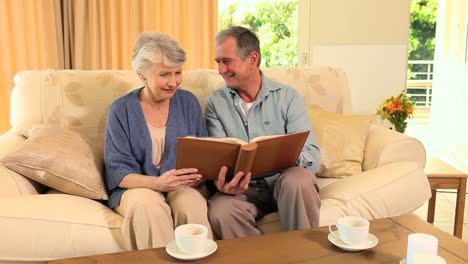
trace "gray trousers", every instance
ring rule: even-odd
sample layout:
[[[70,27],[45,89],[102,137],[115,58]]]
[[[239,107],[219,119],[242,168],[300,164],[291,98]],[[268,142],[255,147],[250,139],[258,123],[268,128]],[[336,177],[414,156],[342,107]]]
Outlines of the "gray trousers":
[[[304,229],[318,226],[319,222],[320,203],[319,188],[316,182],[316,177],[314,173],[309,170],[297,167],[293,167],[283,172],[274,184],[273,191],[265,180],[260,180],[252,181],[248,188],[244,193],[237,195],[229,195],[218,192],[209,200],[209,208],[208,213],[213,231],[218,239],[227,239],[261,234],[261,232],[256,226],[256,220],[271,212],[278,211],[280,218],[281,225],[283,230],[293,230]]]

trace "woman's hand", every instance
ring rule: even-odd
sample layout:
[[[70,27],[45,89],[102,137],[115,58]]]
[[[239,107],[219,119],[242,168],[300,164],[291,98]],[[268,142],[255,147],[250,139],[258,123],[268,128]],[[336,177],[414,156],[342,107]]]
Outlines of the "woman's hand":
[[[198,179],[200,180],[196,180],[192,183],[188,185],[188,187],[192,187],[193,188],[197,187],[206,181],[203,179]]]
[[[246,174],[243,172],[238,172],[233,178],[230,182],[226,183],[225,180],[226,175],[227,171],[227,167],[223,166],[220,171],[218,177],[218,178],[215,182],[216,186],[219,191],[227,194],[231,194],[235,195],[239,194],[243,192],[248,188],[251,177],[251,173],[250,172]]]
[[[153,188],[155,190],[163,192],[167,192],[176,190],[182,187],[192,187],[196,186],[200,184],[202,180],[202,175],[197,173],[198,170],[193,168],[188,169],[184,168],[185,169],[180,169],[176,170],[174,169],[166,172],[158,177],[154,177],[155,180]]]

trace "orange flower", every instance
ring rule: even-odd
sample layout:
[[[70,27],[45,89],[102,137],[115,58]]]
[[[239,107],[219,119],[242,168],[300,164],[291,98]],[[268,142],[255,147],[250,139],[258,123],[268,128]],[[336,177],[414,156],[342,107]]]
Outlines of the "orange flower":
[[[411,117],[415,105],[415,101],[411,100],[409,96],[402,92],[398,96],[394,97],[393,96],[382,101],[382,103],[378,106],[377,110],[377,114],[383,119],[388,119],[391,123],[395,125],[395,129],[400,132],[404,132],[407,124],[406,119]]]
[[[390,103],[387,107],[387,109],[389,113],[393,113],[394,112],[396,107],[394,102]]]

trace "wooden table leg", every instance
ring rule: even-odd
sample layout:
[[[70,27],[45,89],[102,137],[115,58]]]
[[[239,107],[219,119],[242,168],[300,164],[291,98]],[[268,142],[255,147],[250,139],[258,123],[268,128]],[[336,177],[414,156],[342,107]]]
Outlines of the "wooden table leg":
[[[465,205],[466,187],[466,178],[461,178],[460,181],[458,190],[457,194],[457,198],[455,214],[454,233],[455,236],[461,239],[462,237],[463,228],[464,222],[464,209]]]
[[[428,207],[427,218],[427,222],[432,224],[434,221],[435,210],[436,200],[437,189],[431,189],[431,193],[432,193],[430,200],[429,198]]]

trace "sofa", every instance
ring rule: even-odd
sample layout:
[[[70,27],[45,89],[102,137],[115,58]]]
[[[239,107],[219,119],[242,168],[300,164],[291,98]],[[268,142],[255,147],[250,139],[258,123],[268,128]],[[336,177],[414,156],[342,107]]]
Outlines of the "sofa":
[[[43,185],[12,170],[0,162],[0,262],[49,260],[124,251],[124,242],[120,228],[124,219],[106,206],[104,202],[66,193]],[[418,140],[376,124],[370,123],[365,129],[365,139],[360,150],[362,158],[359,162],[359,172],[343,177],[319,177],[321,204],[320,227],[332,224],[341,216],[356,215],[371,219],[385,218],[409,213],[422,205],[431,195],[428,181],[423,169],[425,164],[425,148]],[[10,120],[12,128],[0,136],[0,159],[12,154],[26,142],[32,130],[39,126],[54,126],[72,129],[85,135],[97,146],[102,146],[108,108],[112,101],[134,89],[141,86],[141,82],[133,71],[108,70],[94,71],[62,70],[45,70],[41,71],[20,71],[14,78],[15,85],[12,95]],[[296,88],[309,109],[321,109],[345,118],[352,113],[349,89],[346,74],[338,68],[322,66],[304,68],[266,68],[262,70],[267,76]],[[208,94],[224,84],[216,70],[202,70],[184,71],[182,87],[193,92],[203,106]],[[277,212],[259,219],[258,226],[265,233],[281,231]],[[325,138],[331,130],[326,127]],[[322,154],[327,148],[322,146]],[[350,147],[355,143],[347,142]],[[345,123],[340,121],[335,126]]]

